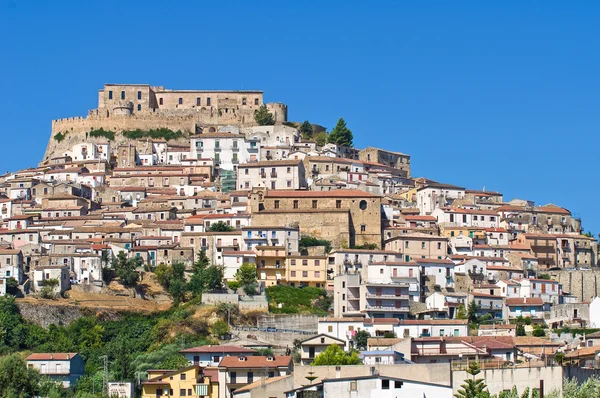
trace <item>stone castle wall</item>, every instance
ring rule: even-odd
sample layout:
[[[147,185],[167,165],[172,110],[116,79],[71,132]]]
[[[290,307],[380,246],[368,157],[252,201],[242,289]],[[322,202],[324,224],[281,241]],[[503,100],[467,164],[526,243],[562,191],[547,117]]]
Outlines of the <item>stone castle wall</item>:
[[[52,120],[52,129],[42,164],[53,157],[60,156],[74,145],[85,142],[95,143],[107,141],[104,137],[92,138],[87,135],[91,130],[102,129],[119,133],[124,130],[133,130],[138,129],[145,130],[163,128],[167,128],[175,131],[179,130],[194,134],[203,130],[216,131],[220,125],[233,125],[241,127],[248,127],[256,125],[253,111],[248,109],[230,110],[226,113],[219,109],[210,107],[199,109],[160,109],[139,111],[131,114],[120,114],[110,113],[100,109],[90,111],[87,117],[74,117]],[[278,124],[287,120],[287,108],[284,104],[276,103],[268,103],[267,107],[273,114]],[[116,133],[112,146],[113,150],[117,145],[129,141],[125,138]],[[66,134],[65,138],[60,142],[54,138],[59,133]],[[188,140],[180,141],[170,143],[183,144],[189,144]]]

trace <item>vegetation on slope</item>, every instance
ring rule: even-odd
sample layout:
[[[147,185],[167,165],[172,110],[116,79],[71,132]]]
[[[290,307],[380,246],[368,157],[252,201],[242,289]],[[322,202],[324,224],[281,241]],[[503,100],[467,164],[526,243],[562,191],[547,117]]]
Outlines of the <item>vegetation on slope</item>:
[[[122,135],[129,139],[152,138],[150,139],[163,139],[167,141],[183,138],[186,136],[185,133],[180,130],[175,131],[165,128],[160,128],[158,129],[142,130],[138,129],[134,130],[128,130],[122,131]]]
[[[323,289],[312,287],[299,288],[287,286],[272,286],[265,289],[269,303],[269,312],[276,314],[313,314],[323,316],[327,315],[328,311],[332,304],[333,299],[327,295],[327,292]],[[278,307],[281,302],[281,308]]]
[[[63,133],[59,132],[60,133],[55,134],[53,138],[58,142],[60,143],[61,142],[64,140],[67,134],[67,132]]]

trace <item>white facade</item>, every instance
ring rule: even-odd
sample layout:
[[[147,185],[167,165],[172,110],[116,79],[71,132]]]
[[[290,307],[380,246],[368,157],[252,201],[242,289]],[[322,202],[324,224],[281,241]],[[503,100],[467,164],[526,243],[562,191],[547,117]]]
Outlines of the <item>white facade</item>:
[[[285,161],[268,161],[240,164],[237,170],[237,188],[240,190],[249,190],[255,187],[266,187],[270,189],[282,189],[295,190],[307,187],[305,175],[304,162],[297,160],[287,160]]]
[[[208,133],[192,136],[190,142],[190,157],[198,159],[208,158],[209,159],[214,159],[215,166],[219,165],[220,169],[227,170],[235,170],[239,164],[251,162],[255,162],[260,160],[260,149],[257,140],[246,140],[244,135],[220,132],[218,133]]]
[[[430,215],[436,208],[449,205],[456,199],[462,199],[465,195],[465,188],[442,184],[431,184],[417,190],[417,205],[421,215]]]
[[[600,328],[600,297],[596,297],[591,301],[589,310],[590,326],[592,328]]]

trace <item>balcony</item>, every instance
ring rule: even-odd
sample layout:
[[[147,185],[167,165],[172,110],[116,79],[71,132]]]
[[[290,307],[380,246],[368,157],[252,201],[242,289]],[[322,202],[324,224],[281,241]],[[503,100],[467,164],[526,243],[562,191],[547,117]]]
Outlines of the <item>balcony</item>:
[[[214,152],[221,152],[221,147],[215,147],[214,150]]]
[[[239,152],[240,148],[238,146],[234,146],[230,149],[234,152]]]
[[[260,177],[264,179],[265,177],[266,179],[266,173],[262,172],[264,173],[260,173]]]
[[[481,309],[494,310],[502,310],[503,306],[500,304],[492,304],[486,303],[488,304],[483,303],[482,304],[478,304],[478,307]]]
[[[273,158],[274,157],[270,154],[268,154],[265,156],[266,160],[272,160]]]
[[[409,312],[409,307],[407,306],[403,307],[387,306],[380,306],[366,305],[365,308],[369,311],[374,311],[405,312]]]
[[[277,172],[271,172],[270,175],[271,178],[277,178]]]
[[[232,164],[239,164],[239,159],[235,158],[233,159],[232,160]]]
[[[392,293],[386,294],[380,294],[369,292],[367,292],[365,296],[369,299],[379,299],[377,298],[386,299],[402,299],[407,300],[410,298],[408,294],[403,294],[397,295]]]

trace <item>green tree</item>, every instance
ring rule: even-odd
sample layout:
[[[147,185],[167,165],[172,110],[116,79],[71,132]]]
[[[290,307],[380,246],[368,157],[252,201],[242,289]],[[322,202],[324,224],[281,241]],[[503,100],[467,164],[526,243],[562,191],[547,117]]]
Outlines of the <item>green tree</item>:
[[[346,123],[343,118],[340,118],[335,126],[330,133],[328,139],[328,143],[333,143],[340,146],[351,147],[353,146],[353,135],[351,131],[347,128]]]
[[[28,369],[24,360],[17,354],[13,354],[0,359],[0,396],[5,397],[24,397],[35,396],[40,393],[40,383],[41,379],[39,373],[33,369]]]
[[[236,273],[236,279],[247,295],[255,295],[257,287],[256,266],[255,264],[243,263],[240,267]]]
[[[480,369],[477,362],[474,361],[469,363],[469,369],[467,369],[467,373],[472,376],[472,379],[467,379],[464,384],[461,385],[461,387],[454,396],[457,398],[484,398],[490,397],[486,384],[484,383],[484,379],[478,379],[474,378],[480,373]]]
[[[461,303],[457,308],[455,318],[461,320],[467,319],[467,315],[466,310],[464,304]]]
[[[307,120],[302,123],[302,124],[299,129],[301,136],[303,140],[308,140],[312,139],[313,133],[313,129],[311,123]]]
[[[338,345],[334,344],[328,346],[324,351],[316,356],[311,364],[315,366],[334,365],[357,365],[361,363],[360,359],[355,351],[348,353],[344,352]]]
[[[266,106],[267,105],[262,105],[259,109],[255,110],[254,114],[254,118],[257,124],[261,126],[272,125],[276,124],[272,113],[269,112]]]
[[[526,336],[526,333],[524,325],[520,324],[518,324],[516,328],[516,336]]]
[[[159,264],[154,271],[154,277],[157,282],[165,289],[169,289],[169,285],[172,275],[172,268],[165,264]]]
[[[206,255],[206,251],[202,250],[198,253],[198,257],[193,266],[192,273],[189,284],[189,289],[192,293],[193,297],[201,297],[202,293],[207,290],[217,290],[223,288],[223,269],[214,265],[210,265],[210,261]]]
[[[308,236],[304,235],[306,236],[301,236],[299,243],[299,250],[301,251],[305,250],[309,247],[320,246],[325,246],[325,252],[328,253],[332,250],[332,244],[330,240],[320,239],[312,236]]]
[[[360,330],[355,333],[354,337],[355,347],[359,350],[363,351],[367,349],[368,341],[368,340],[371,336],[369,332],[365,330]]]
[[[56,287],[58,287],[59,283],[58,279],[54,278],[50,279],[47,279],[43,280],[42,285],[43,286],[39,293],[40,297],[48,299],[55,299],[57,296]]]
[[[211,232],[229,232],[234,230],[235,229],[231,226],[222,221],[217,221],[219,222],[212,223],[209,228],[210,233]]]
[[[227,335],[229,331],[229,326],[226,322],[221,320],[217,320],[211,327],[211,331],[213,336],[220,338]]]
[[[136,285],[139,279],[139,275],[137,271],[137,267],[140,261],[136,258],[127,258],[126,252],[120,252],[113,262],[113,266],[120,281],[124,286],[128,287],[132,287]]]
[[[329,137],[328,133],[324,131],[320,131],[312,136],[313,141],[320,147],[324,146],[327,142]]]
[[[477,322],[477,313],[479,309],[478,305],[476,304],[475,300],[472,300],[469,304],[468,306],[467,313],[468,320],[471,322]]]
[[[536,337],[544,337],[546,334],[544,329],[540,325],[536,325],[533,330],[532,335]]]
[[[181,262],[174,262],[171,267],[171,275],[169,281],[169,285],[168,289],[169,293],[173,299],[175,305],[177,305],[185,300],[185,295],[187,290],[187,286],[185,278],[185,265]]]

